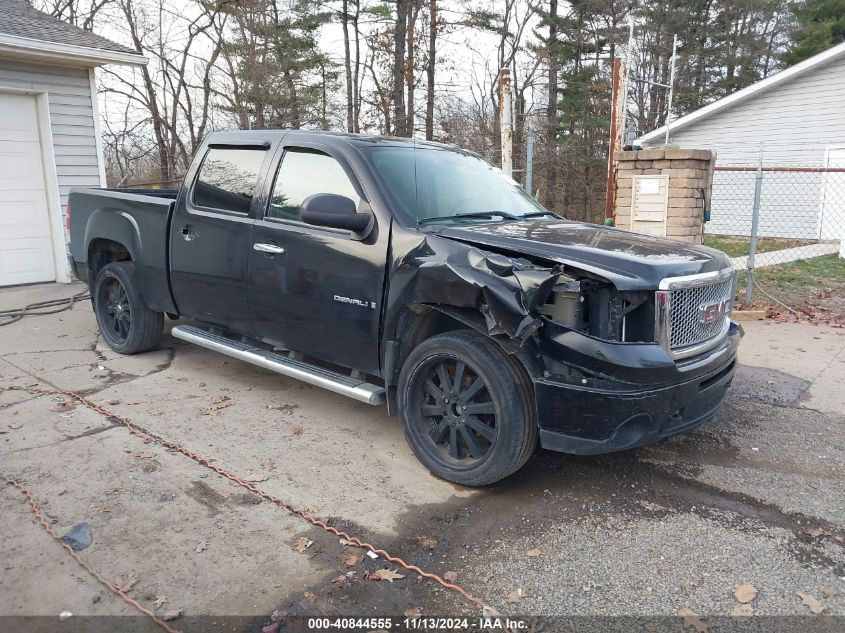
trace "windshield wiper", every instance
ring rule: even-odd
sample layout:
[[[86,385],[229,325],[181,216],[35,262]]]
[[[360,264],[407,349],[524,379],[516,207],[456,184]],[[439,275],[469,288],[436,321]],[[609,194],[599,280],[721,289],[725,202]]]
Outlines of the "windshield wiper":
[[[521,217],[509,213],[498,211],[479,211],[473,212],[461,213],[449,216],[435,216],[417,219],[417,225],[419,226],[427,223],[431,223],[437,221],[446,221],[458,218],[482,218],[491,219],[497,216],[510,220],[517,220]]]
[[[531,218],[547,216],[551,216],[557,218],[562,218],[555,213],[548,211],[536,211],[538,212],[533,212],[519,216],[522,218]]]

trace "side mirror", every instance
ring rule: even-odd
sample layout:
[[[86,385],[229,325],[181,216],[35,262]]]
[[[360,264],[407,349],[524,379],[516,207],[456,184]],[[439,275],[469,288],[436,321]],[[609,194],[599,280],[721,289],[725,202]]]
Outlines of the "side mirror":
[[[372,220],[372,215],[364,213],[358,213],[355,202],[349,198],[334,194],[321,193],[309,196],[302,202],[300,210],[300,217],[306,223],[311,225],[348,230],[354,233],[363,233],[370,227]]]

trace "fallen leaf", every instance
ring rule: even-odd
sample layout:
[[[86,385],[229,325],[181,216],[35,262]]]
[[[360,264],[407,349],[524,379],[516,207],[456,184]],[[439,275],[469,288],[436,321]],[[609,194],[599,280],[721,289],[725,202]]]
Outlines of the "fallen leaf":
[[[274,611],[271,616],[271,622],[280,622],[288,616],[288,611],[279,609]]]
[[[134,455],[133,456],[138,459],[152,459],[154,458],[154,454],[145,452],[136,452],[132,454]]]
[[[814,597],[808,594],[798,592],[797,595],[801,598],[802,602],[812,613],[817,614],[822,613],[825,607]]]
[[[706,623],[702,620],[701,615],[696,613],[688,608],[682,608],[677,610],[677,615],[682,619],[682,626],[684,629],[691,628],[695,629],[699,633],[707,633],[708,629]]]
[[[297,552],[302,553],[312,545],[314,542],[306,537],[301,537],[296,540],[294,544],[294,548]]]
[[[748,618],[753,615],[753,609],[752,605],[748,604],[740,604],[735,607],[731,612],[731,616],[739,620],[743,620]]]
[[[482,608],[482,615],[485,617],[491,617],[496,618],[501,617],[501,613],[494,608],[490,606],[484,605]]]
[[[519,588],[507,594],[506,600],[510,603],[518,603],[532,596],[528,591]]]
[[[167,598],[163,596],[158,596],[155,598],[154,605],[156,609],[161,608],[166,602],[167,604]]]
[[[246,481],[254,483],[258,483],[266,481],[271,477],[265,473],[248,473],[245,478]]]
[[[438,546],[438,541],[434,538],[430,537],[419,537],[419,542],[421,546],[430,549],[434,549]]]
[[[53,409],[53,411],[61,413],[67,412],[72,410],[76,408],[76,402],[72,400],[68,400],[63,402],[58,403]]]
[[[418,607],[407,608],[403,613],[403,615],[408,618],[417,618],[421,617],[422,613],[421,609]]]
[[[821,528],[807,528],[803,530],[807,534],[812,537],[826,536],[830,536],[831,534],[830,532]]]
[[[298,437],[300,436],[304,433],[304,429],[300,426],[298,425],[294,425],[291,429],[291,431],[293,435]]]
[[[315,514],[319,512],[319,508],[318,507],[307,504],[303,506],[303,511],[307,514]]]
[[[310,603],[314,603],[318,600],[317,595],[312,592],[306,591],[303,595],[304,599]]]
[[[219,395],[212,398],[211,404],[201,409],[200,413],[204,415],[216,415],[221,410],[230,406],[235,403],[228,395]]]
[[[170,621],[179,618],[182,614],[183,610],[181,608],[177,610],[170,610],[166,612],[160,616],[163,621]]]
[[[350,541],[342,537],[338,539],[338,541],[341,546],[345,546],[350,544]]]
[[[527,551],[527,555],[530,557],[538,557],[542,556],[545,552],[542,549],[538,548],[534,548]]]
[[[823,598],[830,598],[839,595],[838,590],[834,587],[830,585],[826,585],[820,588],[820,592]]]
[[[742,584],[738,584],[734,586],[734,594],[737,601],[743,604],[749,603],[755,599],[758,593],[756,587],[747,583]]]
[[[359,552],[351,552],[338,556],[338,559],[344,564],[349,567],[353,567],[360,563],[363,559],[363,554]]]
[[[196,546],[195,551],[196,553],[200,553],[207,549],[207,542],[203,541]]]
[[[369,579],[380,580],[384,580],[388,581],[392,583],[393,580],[405,578],[403,575],[399,574],[395,571],[388,569],[379,569],[369,575]]]
[[[115,588],[124,593],[128,593],[137,583],[140,579],[134,574],[130,576],[121,576],[119,580],[115,584]]]
[[[458,579],[458,573],[454,571],[446,571],[443,575],[443,577],[446,581],[451,582],[456,582]]]

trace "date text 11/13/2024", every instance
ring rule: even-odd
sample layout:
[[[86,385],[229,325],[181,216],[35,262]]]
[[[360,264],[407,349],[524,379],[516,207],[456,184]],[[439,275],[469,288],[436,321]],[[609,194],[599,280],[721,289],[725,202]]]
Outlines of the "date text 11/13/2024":
[[[393,618],[389,617],[375,618],[307,618],[307,626],[308,630],[339,630],[343,631],[364,630],[395,630],[400,631],[423,630],[441,631],[452,630],[504,630],[513,631],[526,629],[528,625],[524,620],[501,617],[484,617],[437,617]]]

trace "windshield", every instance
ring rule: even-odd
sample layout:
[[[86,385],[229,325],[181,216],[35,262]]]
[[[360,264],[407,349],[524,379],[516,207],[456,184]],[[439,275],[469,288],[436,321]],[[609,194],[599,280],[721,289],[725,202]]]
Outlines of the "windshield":
[[[448,223],[511,220],[529,216],[552,215],[522,189],[519,184],[480,158],[459,152],[426,147],[363,147],[362,149],[399,209],[419,224],[449,222]]]

